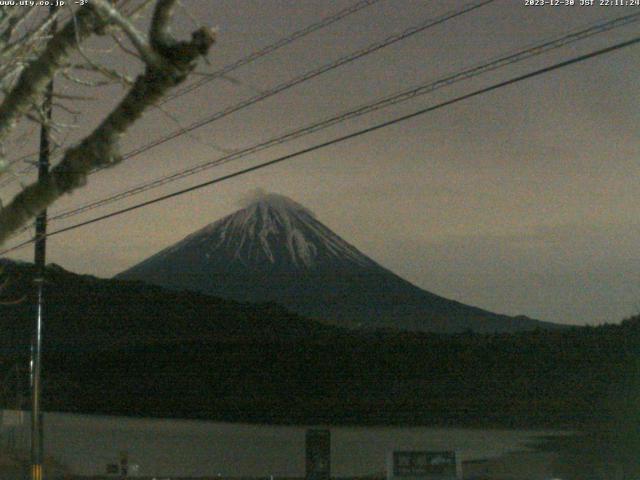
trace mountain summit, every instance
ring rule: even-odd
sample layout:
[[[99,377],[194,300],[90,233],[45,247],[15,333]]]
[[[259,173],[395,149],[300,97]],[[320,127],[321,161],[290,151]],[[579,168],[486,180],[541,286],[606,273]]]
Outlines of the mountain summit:
[[[555,325],[522,317],[510,317],[489,312],[438,296],[414,286],[378,264],[341,238],[320,222],[312,212],[295,201],[279,194],[262,194],[257,196],[242,209],[209,225],[118,275],[120,279],[139,280],[175,289],[193,290],[241,301],[279,303],[300,314],[348,327],[384,327],[423,331],[454,332],[469,330],[484,332],[525,330]]]
[[[215,254],[247,266],[269,264],[280,269],[284,267],[308,270],[327,263],[356,264],[362,266],[370,266],[374,264],[371,260],[315,219],[315,215],[300,204],[284,196],[275,194],[266,194],[259,197],[245,208],[197,232],[178,244],[175,248],[181,248],[187,245],[203,244],[206,259]]]

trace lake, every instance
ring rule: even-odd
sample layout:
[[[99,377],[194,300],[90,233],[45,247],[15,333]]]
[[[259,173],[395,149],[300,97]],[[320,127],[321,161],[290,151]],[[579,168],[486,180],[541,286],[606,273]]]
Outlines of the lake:
[[[184,420],[100,416],[59,413],[44,413],[45,451],[78,475],[104,475],[107,465],[119,463],[121,452],[126,452],[131,472],[143,476],[273,476],[299,477],[305,474],[305,433],[308,426],[271,426]],[[329,428],[331,432],[331,474],[337,476],[351,476],[383,474],[388,453],[394,450],[455,450],[462,461],[486,458],[526,449],[526,444],[536,437],[558,433],[544,430],[518,430],[414,427],[328,427],[312,425],[317,428]],[[3,411],[1,434],[3,446],[12,441],[23,448],[28,448],[29,414]]]

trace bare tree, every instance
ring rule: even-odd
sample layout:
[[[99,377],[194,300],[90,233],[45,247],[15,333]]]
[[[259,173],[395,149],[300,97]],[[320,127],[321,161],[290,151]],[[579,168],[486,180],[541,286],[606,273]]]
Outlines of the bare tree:
[[[41,123],[48,121],[41,108],[47,85],[57,73],[81,83],[79,78],[73,77],[74,71],[83,70],[98,74],[108,81],[120,81],[127,85],[127,90],[120,102],[102,119],[97,127],[74,145],[64,149],[60,160],[52,170],[48,178],[25,186],[0,212],[0,246],[10,236],[62,196],[86,184],[88,174],[94,169],[115,166],[121,161],[120,142],[124,134],[149,108],[154,106],[170,89],[183,82],[195,68],[199,58],[206,56],[215,39],[214,30],[204,27],[195,30],[188,41],[175,39],[170,29],[177,0],[142,1],[138,8],[154,3],[148,33],[143,33],[131,18],[134,11],[122,13],[131,1],[91,0],[84,5],[74,10],[59,10],[55,16],[42,15],[34,20],[34,9],[0,6],[0,88],[4,94],[0,107],[0,174],[7,165],[3,155],[5,146],[21,121]],[[82,49],[83,42],[93,35],[103,36],[143,63],[143,70],[131,81],[122,73],[93,61]],[[67,18],[55,33],[49,34],[51,22],[63,20],[66,11]],[[72,62],[72,55],[81,57],[82,62]],[[101,82],[93,81],[93,86],[100,86]]]

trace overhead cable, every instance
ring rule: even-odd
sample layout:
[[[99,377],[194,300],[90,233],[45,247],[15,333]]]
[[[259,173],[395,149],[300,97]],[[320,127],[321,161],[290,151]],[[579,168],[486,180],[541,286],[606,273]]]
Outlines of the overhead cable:
[[[640,12],[604,22],[599,22],[590,26],[503,56],[485,63],[479,64],[432,82],[422,84],[376,100],[322,120],[217,158],[132,187],[113,195],[53,214],[49,221],[55,221],[70,217],[141,193],[247,156],[277,145],[320,131],[329,127],[420,96],[431,93],[436,90],[533,57],[606,31],[640,21]]]
[[[85,221],[50,232],[47,237],[64,233],[98,222],[111,218],[179,196],[255,171],[349,140],[367,134],[371,133],[452,105],[505,87],[526,80],[600,56],[640,43],[640,37],[636,37],[630,40],[620,43],[560,62],[472,92],[416,111],[334,139],[249,167],[181,190]],[[31,239],[0,252],[0,256],[9,253],[32,243],[36,239]]]

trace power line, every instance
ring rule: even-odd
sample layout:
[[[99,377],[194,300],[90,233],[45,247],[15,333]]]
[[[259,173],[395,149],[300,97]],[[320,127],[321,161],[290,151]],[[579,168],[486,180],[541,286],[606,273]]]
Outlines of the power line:
[[[136,186],[102,199],[90,202],[80,206],[62,211],[52,216],[49,221],[61,220],[114,202],[201,172],[208,169],[239,159],[266,149],[316,132],[334,125],[414,98],[467,79],[516,63],[606,31],[640,21],[640,12],[604,22],[598,22],[587,27],[506,55],[489,62],[477,65],[430,83],[411,88],[317,122],[226,155],[220,158],[199,164]]]
[[[181,128],[129,152],[122,157],[128,159],[190,132],[203,126],[208,125],[227,116],[257,103],[342,66],[429,29],[496,1],[494,0],[476,0],[460,8],[446,13],[434,19],[429,19],[402,32],[390,36],[379,42],[374,43],[340,58],[334,61],[311,70],[234,105],[228,107],[198,121],[186,127]]]
[[[335,69],[422,32],[494,2],[496,0],[475,0],[458,9],[450,11],[436,18],[427,20],[417,25],[353,52],[334,61],[311,70],[245,100],[221,110],[186,127],[178,129],[124,154],[123,160],[134,157],[160,145],[198,129],[278,94]],[[110,167],[105,166],[92,171],[92,174]]]
[[[640,36],[630,40],[586,54],[512,78],[432,106],[421,109],[409,114],[345,135],[333,139],[238,171],[147,201],[79,223],[50,232],[47,236],[51,236],[63,233],[104,220],[175,197],[218,183],[289,160],[293,158],[379,130],[463,101],[532,78],[633,45],[640,43]],[[4,255],[32,243],[35,239],[31,239],[11,248],[1,251],[0,255]]]
[[[374,43],[325,65],[307,72],[258,95],[218,112],[185,128],[180,129],[123,155],[123,160],[138,155],[170,140],[189,133],[189,132],[227,116],[260,101],[270,97],[329,71],[356,60],[419,33],[489,4],[495,0],[475,0],[458,9],[450,11],[434,19],[428,19],[420,24],[407,29],[401,32],[387,37],[381,41]],[[105,167],[92,170],[91,174],[102,171]],[[60,215],[49,219],[53,221],[61,218]],[[16,233],[21,234],[25,229]]]
[[[363,0],[355,4],[319,21],[293,33],[288,36],[283,38],[234,62],[233,62],[210,74],[205,78],[177,90],[172,94],[164,98],[160,103],[161,105],[195,90],[217,79],[222,78],[235,70],[260,58],[274,52],[283,47],[318,30],[326,27],[345,17],[355,13],[382,0]]]
[[[184,87],[176,91],[162,100],[158,105],[161,105],[197,89],[204,85],[217,79],[223,78],[230,73],[237,69],[276,51],[310,34],[327,27],[345,18],[379,2],[383,0],[360,0],[352,5],[290,34],[281,38],[275,42],[233,62],[226,65],[210,74],[205,78]],[[8,165],[10,166],[21,161],[32,158],[37,158],[39,152],[33,152],[10,161]],[[0,183],[0,189],[12,182],[13,178]],[[19,173],[28,173],[33,168],[27,168]]]

